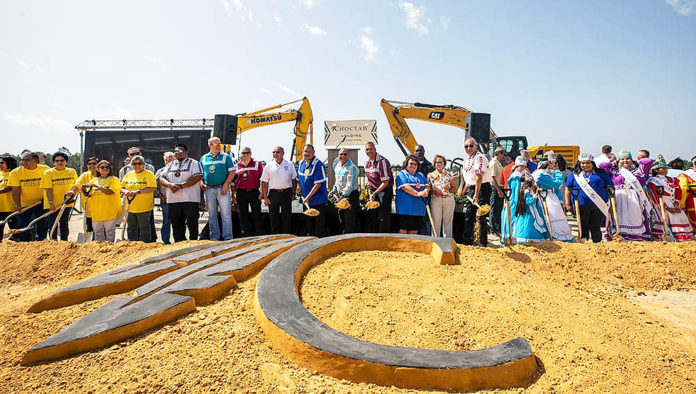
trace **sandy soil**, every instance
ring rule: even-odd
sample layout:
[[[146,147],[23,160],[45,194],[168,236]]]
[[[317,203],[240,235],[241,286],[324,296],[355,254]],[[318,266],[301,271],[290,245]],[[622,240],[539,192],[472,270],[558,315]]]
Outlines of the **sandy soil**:
[[[387,344],[458,350],[479,349],[519,336],[526,337],[545,369],[526,390],[533,392],[592,392],[613,391],[696,392],[696,330],[694,316],[696,301],[696,242],[678,244],[613,242],[594,245],[578,245],[551,243],[500,249],[461,247],[458,266],[436,266],[427,256],[410,253],[366,252],[341,254],[310,270],[300,290],[306,307],[329,325],[357,337]],[[410,391],[344,381],[319,375],[287,361],[267,343],[253,316],[253,293],[257,278],[244,282],[227,297],[160,328],[112,346],[59,361],[27,367],[18,366],[24,351],[111,299],[104,299],[37,314],[25,313],[30,305],[62,287],[128,263],[193,243],[166,247],[132,242],[81,245],[46,242],[20,245],[6,242],[0,245],[0,385],[1,392],[76,390],[85,391],[164,391],[341,392]]]

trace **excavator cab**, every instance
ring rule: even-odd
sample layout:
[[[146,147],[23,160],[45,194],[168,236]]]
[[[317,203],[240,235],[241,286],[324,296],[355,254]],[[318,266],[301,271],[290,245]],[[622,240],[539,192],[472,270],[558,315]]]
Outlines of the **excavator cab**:
[[[502,137],[495,137],[491,142],[489,149],[489,153],[492,158],[495,150],[498,146],[505,148],[506,152],[510,153],[513,158],[517,156],[521,150],[526,150],[528,146],[527,138],[524,136],[506,136]]]

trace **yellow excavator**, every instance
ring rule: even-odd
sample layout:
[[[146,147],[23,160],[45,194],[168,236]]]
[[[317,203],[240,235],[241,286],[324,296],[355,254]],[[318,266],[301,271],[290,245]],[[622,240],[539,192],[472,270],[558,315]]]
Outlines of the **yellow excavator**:
[[[233,132],[232,134],[228,133],[214,134],[221,138],[222,143],[226,145],[225,149],[236,143],[236,135],[241,134],[253,128],[288,122],[295,121],[294,131],[293,150],[295,161],[299,162],[302,158],[303,149],[309,135],[309,143],[313,145],[313,116],[309,101],[306,97],[290,102],[273,106],[248,113],[244,113],[235,115],[224,115],[226,124],[224,128]],[[268,112],[285,107],[299,102],[301,102],[299,109],[290,109],[279,112]],[[218,123],[218,114],[214,122]]]
[[[490,126],[490,114],[476,113],[467,108],[453,105],[438,105],[397,101],[382,99],[380,103],[388,121],[396,143],[405,155],[414,153],[417,142],[405,119],[414,119],[457,127],[465,131],[467,137],[473,135],[480,143],[482,150],[492,155],[493,151],[499,146],[503,147],[515,157],[521,150],[528,150],[531,156],[534,157],[552,149],[557,154],[562,153],[569,165],[573,165],[579,153],[579,146],[538,146],[528,147],[526,136],[512,136],[498,137]],[[477,120],[484,126],[483,130],[474,124]],[[480,138],[486,135],[486,129],[488,133],[487,138]]]

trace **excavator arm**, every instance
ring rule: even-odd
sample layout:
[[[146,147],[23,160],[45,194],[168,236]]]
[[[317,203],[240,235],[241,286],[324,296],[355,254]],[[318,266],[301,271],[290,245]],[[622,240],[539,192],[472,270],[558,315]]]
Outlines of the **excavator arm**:
[[[409,103],[382,99],[380,103],[388,121],[393,135],[399,147],[405,155],[414,153],[417,142],[405,120],[406,118],[410,118],[435,123],[453,126],[466,131],[466,116],[473,112],[467,108],[451,105],[435,105],[419,103]]]
[[[254,112],[239,114],[235,116],[236,124],[237,134],[241,134],[251,129],[259,127],[288,122],[295,121],[294,131],[293,152],[296,163],[302,159],[302,151],[309,135],[310,143],[313,143],[313,116],[309,101],[305,96],[303,99],[262,109]],[[302,102],[298,110],[292,109],[280,112],[269,112],[298,102]]]

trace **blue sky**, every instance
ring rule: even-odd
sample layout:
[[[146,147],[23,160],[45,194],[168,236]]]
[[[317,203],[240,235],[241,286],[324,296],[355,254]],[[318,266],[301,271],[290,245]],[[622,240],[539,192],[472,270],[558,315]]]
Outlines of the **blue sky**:
[[[618,150],[647,148],[668,158],[696,155],[696,0],[566,1],[339,1],[317,0],[257,1],[241,0],[207,1],[4,1],[0,2],[0,127],[3,144],[0,150],[18,153],[24,148],[52,151],[62,146],[79,151],[79,136],[73,126],[85,119],[111,119],[210,118],[217,113],[242,113],[308,96],[314,112],[316,146],[321,152],[324,120],[376,119],[380,139],[378,150],[397,163],[401,157],[379,105],[380,99],[459,105],[491,114],[492,126],[499,135],[526,135],[531,145],[576,144],[595,154],[606,142]],[[426,146],[427,156],[442,152],[449,157],[463,156],[463,133],[455,128],[410,121],[415,137]],[[251,146],[257,158],[269,160],[272,146],[279,143],[290,150],[292,124],[257,128],[243,135],[243,144]]]

